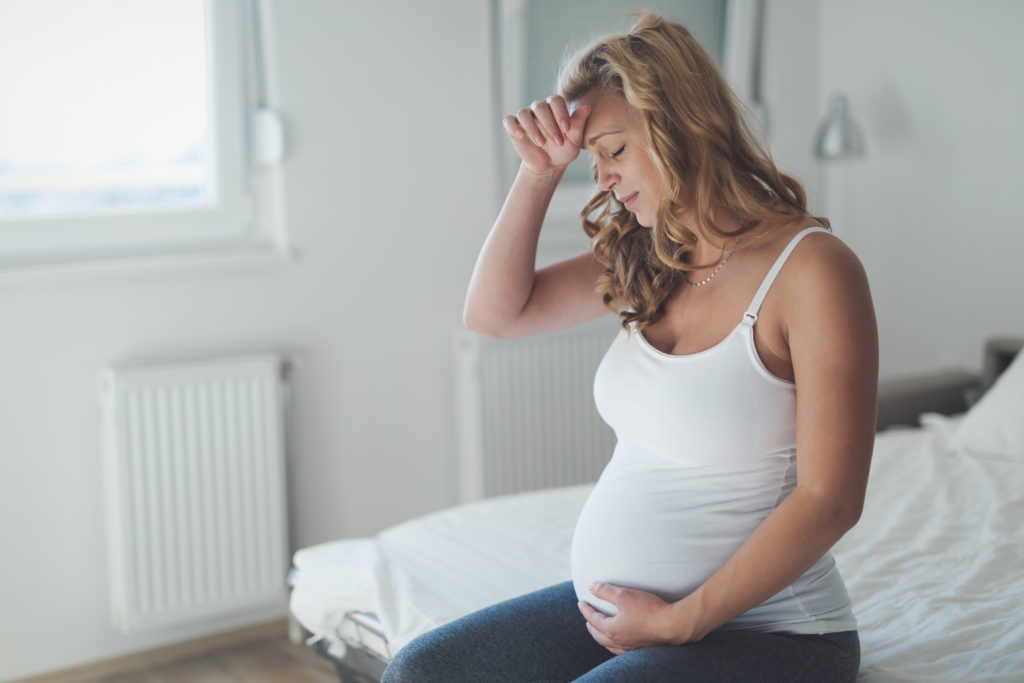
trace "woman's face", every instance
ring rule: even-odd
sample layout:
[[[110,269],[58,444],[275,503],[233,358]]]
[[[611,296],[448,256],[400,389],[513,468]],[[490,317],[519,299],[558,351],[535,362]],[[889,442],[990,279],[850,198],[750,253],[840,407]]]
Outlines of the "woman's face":
[[[630,105],[621,94],[613,90],[590,90],[577,99],[577,105],[588,105],[592,108],[584,128],[583,147],[593,155],[597,169],[597,182],[600,189],[613,192],[617,200],[628,210],[634,213],[639,224],[645,227],[653,227],[661,194],[661,176],[647,149],[642,116],[639,110]]]

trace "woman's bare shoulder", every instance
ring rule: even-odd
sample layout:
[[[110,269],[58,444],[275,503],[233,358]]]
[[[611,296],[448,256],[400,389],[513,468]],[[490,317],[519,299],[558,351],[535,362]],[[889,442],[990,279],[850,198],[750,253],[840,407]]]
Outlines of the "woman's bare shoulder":
[[[790,255],[784,268],[779,277],[784,287],[799,291],[821,286],[834,286],[866,284],[866,273],[862,263],[854,251],[840,238],[833,233],[817,231],[805,235]]]
[[[840,343],[866,343],[874,334],[875,322],[872,298],[865,268],[856,253],[838,237],[832,233],[816,232],[805,236],[791,254],[777,281],[781,290],[786,337],[792,342],[795,334],[803,333],[804,339],[833,340],[838,336],[845,340]]]

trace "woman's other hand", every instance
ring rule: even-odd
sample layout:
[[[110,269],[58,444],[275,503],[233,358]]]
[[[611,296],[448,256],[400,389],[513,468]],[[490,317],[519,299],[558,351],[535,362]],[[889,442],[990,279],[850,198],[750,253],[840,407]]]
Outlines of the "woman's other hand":
[[[678,644],[699,640],[701,636],[693,629],[687,629],[685,624],[680,623],[679,603],[668,603],[653,593],[602,583],[596,583],[589,587],[593,595],[614,605],[618,611],[614,616],[605,615],[583,600],[579,604],[579,608],[587,622],[587,627],[594,640],[616,655],[635,649],[657,645]]]
[[[565,100],[561,96],[553,95],[542,101],[537,101],[513,115],[504,116],[503,123],[507,134],[527,170],[538,175],[561,171],[579,155],[585,122],[591,110],[587,105],[579,106],[570,114]]]

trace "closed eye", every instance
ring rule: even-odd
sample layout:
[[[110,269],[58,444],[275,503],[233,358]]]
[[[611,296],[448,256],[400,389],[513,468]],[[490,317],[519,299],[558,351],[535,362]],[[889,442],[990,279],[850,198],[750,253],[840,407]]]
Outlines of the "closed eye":
[[[612,158],[616,158],[624,151],[625,147],[625,145],[623,145],[623,146],[613,153],[611,154]]]

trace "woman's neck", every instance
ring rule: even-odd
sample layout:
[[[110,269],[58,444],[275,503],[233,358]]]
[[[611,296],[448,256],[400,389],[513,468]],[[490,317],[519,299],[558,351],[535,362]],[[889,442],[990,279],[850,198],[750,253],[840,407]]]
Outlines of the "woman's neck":
[[[714,266],[724,255],[738,246],[735,237],[723,237],[694,217],[690,217],[686,222],[697,227],[694,233],[697,240],[692,250],[688,254],[688,263],[697,265],[707,264],[709,268]],[[719,210],[714,213],[717,227],[722,232],[733,233],[741,229],[742,223],[733,212],[726,210]],[[743,236],[739,241],[742,245]]]

